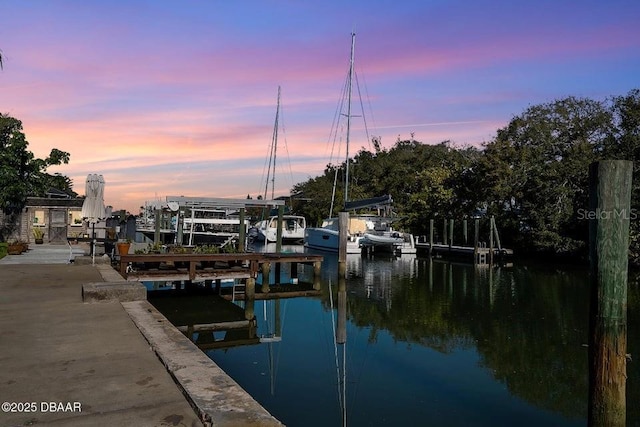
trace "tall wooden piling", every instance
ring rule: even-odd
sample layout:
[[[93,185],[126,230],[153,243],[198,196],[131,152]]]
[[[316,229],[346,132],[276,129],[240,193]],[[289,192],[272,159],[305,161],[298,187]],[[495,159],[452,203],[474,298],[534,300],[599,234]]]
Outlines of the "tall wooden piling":
[[[464,218],[462,222],[463,222],[463,237],[464,245],[466,246],[468,243],[468,222],[466,218]]]
[[[493,217],[494,216],[490,217],[489,226],[489,264],[491,265],[493,264],[494,252],[494,244],[493,223]]]
[[[433,252],[434,236],[434,220],[430,218],[429,225],[429,256],[431,257]]]
[[[181,206],[176,213],[176,234],[175,243],[179,245],[182,245],[184,240],[183,231],[183,224],[184,212],[182,207]]]
[[[629,161],[619,161],[609,160],[593,163],[589,169],[590,197],[588,216],[590,244],[590,282],[591,290],[589,349],[589,396],[588,425],[593,426],[626,426],[626,388],[627,288],[629,233],[629,222],[632,214],[630,204],[633,164]]]
[[[446,245],[447,243],[447,234],[448,236],[447,229],[447,220],[443,218],[442,240],[442,244]]]
[[[339,277],[346,277],[346,269],[347,247],[348,232],[349,216],[349,212],[339,212],[339,240],[338,263],[338,271]]]
[[[454,220],[450,218],[449,223],[449,236],[448,240],[449,250],[451,250],[453,243],[454,224]]]
[[[154,212],[154,244],[157,244],[156,245],[161,243],[161,231],[160,233],[161,225],[161,210],[157,208]]]
[[[474,222],[474,261],[476,264],[479,263],[479,258],[478,252],[479,246],[479,219],[475,217]]]
[[[244,252],[245,250],[246,235],[245,220],[245,208],[240,208],[239,211],[239,236],[238,249],[240,252]]]
[[[276,234],[277,232],[276,243],[276,252],[281,252],[282,250],[282,243],[283,227],[283,223],[284,207],[285,206],[281,205],[278,207],[277,222],[277,227]]]

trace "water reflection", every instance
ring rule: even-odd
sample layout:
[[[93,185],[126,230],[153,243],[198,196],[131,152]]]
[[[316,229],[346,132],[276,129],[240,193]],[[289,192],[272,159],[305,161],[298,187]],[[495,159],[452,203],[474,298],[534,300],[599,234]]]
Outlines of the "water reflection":
[[[208,355],[279,419],[288,425],[511,425],[586,425],[588,384],[587,357],[588,309],[587,269],[528,264],[490,269],[415,257],[387,258],[348,257],[348,279],[340,283],[337,279],[337,257],[327,256],[323,266],[322,297],[289,299],[278,307],[256,302],[256,336],[281,336],[281,340],[240,347],[207,350]],[[639,294],[637,281],[630,279],[628,323],[628,352],[634,355],[639,346],[638,315]],[[627,402],[637,402],[640,373],[632,362],[628,367]],[[628,425],[640,424],[638,409],[629,404],[627,417]]]

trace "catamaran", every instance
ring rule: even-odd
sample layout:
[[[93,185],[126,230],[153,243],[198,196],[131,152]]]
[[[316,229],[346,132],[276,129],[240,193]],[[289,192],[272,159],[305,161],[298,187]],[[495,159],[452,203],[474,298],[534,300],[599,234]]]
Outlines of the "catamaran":
[[[364,250],[385,251],[400,253],[416,253],[415,244],[412,234],[393,231],[390,219],[375,215],[355,215],[349,217],[346,253],[360,253]],[[349,150],[351,119],[351,104],[354,67],[355,33],[352,33],[351,51],[346,92],[346,120],[346,151],[344,205],[345,210],[376,209],[379,213],[384,205],[389,205],[392,201],[391,196],[385,196],[353,202],[349,201]],[[322,226],[313,228],[308,226],[305,230],[304,245],[309,248],[337,252],[339,248],[339,219],[331,216],[331,211],[330,218],[323,220]]]

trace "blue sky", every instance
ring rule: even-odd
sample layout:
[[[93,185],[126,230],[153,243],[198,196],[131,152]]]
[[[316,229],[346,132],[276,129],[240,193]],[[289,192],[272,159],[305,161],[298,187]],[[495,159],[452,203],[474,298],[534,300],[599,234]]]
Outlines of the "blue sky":
[[[381,136],[383,146],[390,149],[397,139],[414,139],[430,145],[449,139],[456,144],[480,146],[527,107],[573,95],[600,100],[637,88],[640,68],[640,1],[428,1],[116,1],[4,0],[0,5],[0,46],[6,63],[0,74],[0,111],[22,120],[31,151],[43,158],[53,147],[71,152],[71,164],[50,169],[71,176],[79,193],[84,192],[84,181],[89,172],[105,175],[105,203],[135,212],[144,201],[169,195],[224,197],[256,196],[264,190],[264,168],[273,131],[278,85],[283,89],[277,195],[284,195],[293,184],[321,173],[330,158],[329,134],[348,66],[351,31],[356,34],[355,63],[370,135]],[[361,121],[355,118],[351,152],[368,145]]]

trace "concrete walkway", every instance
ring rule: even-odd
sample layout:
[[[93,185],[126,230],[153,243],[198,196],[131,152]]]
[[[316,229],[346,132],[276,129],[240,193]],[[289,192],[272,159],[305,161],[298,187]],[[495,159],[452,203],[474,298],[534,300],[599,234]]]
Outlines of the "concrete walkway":
[[[58,426],[193,426],[202,425],[198,417],[165,368],[119,302],[88,304],[82,302],[81,291],[83,283],[103,281],[99,269],[91,265],[69,265],[70,250],[69,246],[31,245],[33,249],[24,254],[7,256],[0,261],[0,374],[1,426],[45,425]],[[80,255],[80,247],[75,254]]]

